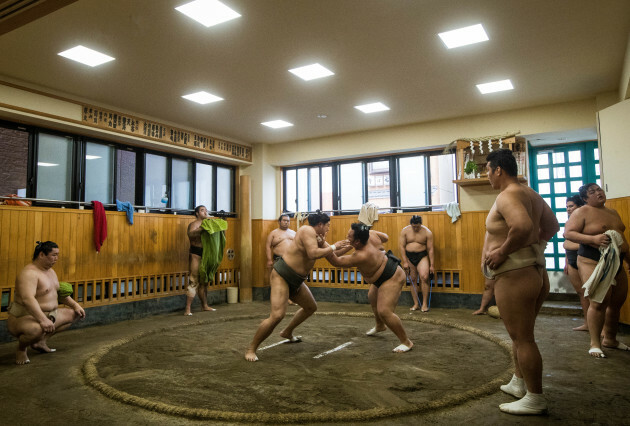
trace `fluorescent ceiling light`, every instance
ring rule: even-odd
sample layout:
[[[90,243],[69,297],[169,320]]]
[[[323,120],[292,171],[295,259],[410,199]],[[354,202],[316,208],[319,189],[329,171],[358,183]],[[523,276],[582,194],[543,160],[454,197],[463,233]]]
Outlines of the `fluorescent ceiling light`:
[[[333,72],[324,67],[318,63],[313,64],[289,70],[290,72],[306,81],[329,76],[334,74]]]
[[[186,99],[203,105],[206,104],[223,100],[224,99],[203,91],[198,92],[182,96],[182,97]]]
[[[283,120],[272,120],[274,121],[262,122],[261,124],[268,127],[276,129],[279,128],[288,127],[293,126],[293,124],[285,121]]]
[[[207,27],[209,27],[237,18],[241,16],[241,15],[224,4],[217,0],[196,0],[191,2],[175,8],[175,9]]]
[[[93,155],[87,155],[85,156],[86,160],[88,160],[99,159],[103,157],[99,156]]]
[[[59,166],[59,164],[51,163],[41,162],[37,162],[38,166],[45,167],[50,167]]]
[[[109,56],[96,51],[85,47],[80,45],[62,52],[57,54],[67,58],[84,64],[93,67],[97,66],[110,61],[114,60],[115,58]]]
[[[498,81],[488,83],[480,84],[476,85],[479,90],[481,94],[485,94],[513,89],[513,85],[509,79]]]
[[[450,49],[467,45],[481,42],[489,40],[489,39],[481,24],[478,24],[438,34],[446,46]]]
[[[377,102],[375,103],[367,104],[356,106],[354,107],[367,114],[368,113],[390,110],[390,108],[382,103],[381,102]]]

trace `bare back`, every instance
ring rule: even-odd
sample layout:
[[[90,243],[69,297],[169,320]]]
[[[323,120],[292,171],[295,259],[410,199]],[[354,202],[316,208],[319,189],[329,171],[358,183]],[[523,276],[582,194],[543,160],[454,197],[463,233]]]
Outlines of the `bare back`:
[[[312,226],[305,225],[300,227],[296,234],[294,239],[288,242],[283,256],[284,262],[297,273],[301,275],[307,275],[312,269],[317,258],[309,258],[308,252],[308,248],[313,246],[317,247],[317,234]]]
[[[383,240],[376,231],[370,231],[370,235],[367,244],[357,249],[355,245],[355,252],[350,257],[350,264],[358,268],[364,280],[371,284],[378,279],[384,271],[387,261],[387,257],[383,248]]]

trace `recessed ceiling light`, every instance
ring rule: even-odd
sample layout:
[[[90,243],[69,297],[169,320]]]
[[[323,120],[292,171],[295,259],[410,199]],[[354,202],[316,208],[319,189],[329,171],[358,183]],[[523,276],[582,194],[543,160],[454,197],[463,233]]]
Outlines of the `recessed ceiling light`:
[[[67,58],[84,64],[93,67],[97,66],[110,61],[114,60],[115,58],[109,56],[96,51],[85,47],[80,45],[62,52],[57,54]]]
[[[59,164],[51,163],[41,162],[37,162],[38,166],[45,167],[50,167],[59,166]]]
[[[324,67],[318,63],[313,64],[289,70],[292,73],[306,81],[329,76],[334,74],[333,72]]]
[[[486,94],[491,93],[508,90],[512,90],[513,86],[510,80],[506,78],[506,80],[497,81],[488,83],[480,84],[476,85],[479,90],[482,94]]]
[[[390,108],[382,103],[381,102],[377,102],[375,103],[367,104],[356,106],[354,107],[365,113],[372,113],[382,111],[390,110]]]
[[[293,126],[293,124],[285,121],[283,120],[272,120],[274,121],[262,122],[261,124],[268,127],[276,129],[279,128],[288,127]]]
[[[467,45],[481,42],[489,40],[489,39],[481,24],[474,25],[438,34],[446,46],[446,47],[450,49]]]
[[[317,114],[317,118],[324,119],[328,117],[327,114]]]
[[[102,156],[91,155],[87,155],[85,156],[86,160],[100,159],[101,157]]]
[[[224,99],[203,91],[198,92],[182,96],[182,97],[186,99],[203,105],[206,104],[223,100]]]
[[[175,8],[175,9],[207,27],[209,27],[237,18],[241,16],[241,15],[224,4],[217,0],[196,0],[191,2]]]

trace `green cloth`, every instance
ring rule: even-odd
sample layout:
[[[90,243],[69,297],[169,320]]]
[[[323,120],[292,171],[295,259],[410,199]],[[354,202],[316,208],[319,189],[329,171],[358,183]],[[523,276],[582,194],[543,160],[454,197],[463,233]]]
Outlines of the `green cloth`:
[[[58,291],[57,290],[58,296],[58,300],[61,301],[67,297],[72,296],[73,292],[73,288],[71,284],[67,282],[60,282],[60,285]]]
[[[226,241],[225,235],[223,231],[227,230],[227,223],[224,219],[215,218],[211,219],[204,219],[200,226],[202,230],[201,235],[203,253],[199,270],[199,278],[201,283],[209,283],[214,281],[214,277],[219,266],[222,260]]]

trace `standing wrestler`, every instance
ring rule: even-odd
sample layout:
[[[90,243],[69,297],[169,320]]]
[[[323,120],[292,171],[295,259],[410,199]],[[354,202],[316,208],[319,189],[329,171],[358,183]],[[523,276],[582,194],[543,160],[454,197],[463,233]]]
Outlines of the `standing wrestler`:
[[[290,243],[295,238],[296,232],[290,229],[289,230],[290,220],[288,214],[282,214],[278,219],[278,228],[270,232],[266,242],[267,269],[269,274],[271,274],[273,263],[282,256]],[[288,301],[289,305],[294,305],[290,298]]]
[[[577,260],[579,244],[566,239],[562,245],[565,250],[566,262],[564,269],[564,273],[568,276],[569,280],[579,297],[583,311],[584,319],[584,323],[581,325],[572,329],[575,331],[588,331],[587,316],[589,302],[584,296],[584,290],[582,287],[582,282],[578,270]],[[584,205],[584,202],[579,195],[574,195],[567,198],[566,203],[566,208],[569,219],[576,209]]]
[[[32,263],[24,267],[17,277],[15,288],[15,297],[8,309],[7,327],[9,332],[18,339],[18,348],[16,354],[16,364],[21,365],[30,363],[27,353],[28,346],[41,353],[49,353],[57,351],[47,346],[47,339],[53,335],[68,328],[75,320],[86,317],[82,307],[68,295],[59,294],[60,285],[57,275],[52,268],[59,258],[59,249],[57,244],[51,241],[47,241],[43,243],[38,242],[34,251]],[[58,308],[60,302],[71,309]]]
[[[195,295],[199,297],[203,311],[215,311],[215,309],[209,306],[207,302],[207,289],[208,283],[200,283],[199,267],[203,256],[203,248],[201,238],[201,232],[203,231],[201,227],[203,220],[209,218],[206,207],[202,205],[195,207],[195,215],[196,219],[187,227],[187,234],[190,242],[189,257],[189,282],[187,288],[187,298],[185,311],[184,315],[188,316],[192,315],[191,308]]]
[[[390,252],[386,253],[382,248],[383,244],[388,241],[388,236],[383,233],[369,230],[367,226],[360,223],[353,223],[347,235],[348,240],[355,251],[352,255],[336,256],[340,252],[328,254],[327,259],[334,267],[357,267],[364,280],[370,284],[368,295],[374,314],[376,325],[365,334],[372,336],[389,328],[400,339],[400,345],[393,349],[393,352],[400,353],[409,351],[413,346],[407,335],[400,319],[394,312],[406,278],[405,273],[399,265],[400,261]]]
[[[574,212],[565,226],[565,238],[579,244],[577,261],[579,274],[585,286],[593,274],[600,259],[601,251],[611,244],[610,231],[616,232],[620,243],[618,247],[620,255],[618,270],[613,272],[615,285],[610,280],[600,279],[596,284],[609,285],[608,289],[604,291],[601,298],[595,294],[588,295],[589,303],[587,315],[587,323],[590,336],[590,344],[589,355],[598,358],[606,358],[601,346],[615,349],[630,350],[627,345],[616,339],[620,310],[626,299],[628,288],[628,283],[626,273],[622,267],[624,259],[630,263],[628,252],[629,246],[624,234],[625,226],[616,210],[605,207],[606,195],[600,186],[594,183],[589,183],[579,188],[579,193],[586,204]],[[603,329],[603,340],[600,339]]]
[[[245,359],[249,361],[258,361],[256,351],[261,343],[269,336],[285,316],[289,297],[301,307],[295,314],[288,326],[279,334],[293,343],[300,342],[300,337],[293,336],[293,330],[317,310],[317,305],[309,289],[304,282],[311,271],[317,259],[327,256],[337,249],[342,249],[349,245],[348,241],[344,240],[330,246],[324,241],[330,226],[330,219],[326,214],[318,212],[308,216],[309,225],[301,226],[295,236],[286,249],[283,256],[274,263],[270,278],[271,294],[270,292],[271,311],[270,316],[261,323],[254,336],[245,355]]]
[[[404,227],[400,235],[399,244],[402,262],[402,267],[412,280],[412,296],[415,304],[409,309],[414,311],[420,308],[420,304],[418,294],[415,286],[419,276],[422,295],[423,296],[421,311],[428,312],[429,282],[429,274],[434,274],[434,261],[433,238],[432,232],[428,228],[422,224],[422,216],[414,215],[410,220],[410,225]]]
[[[511,150],[501,149],[487,155],[487,172],[492,188],[501,190],[487,217],[486,224],[487,230],[482,255],[482,269],[486,278],[495,279],[495,298],[505,326],[512,340],[515,371],[513,378],[507,385],[501,386],[501,390],[522,399],[500,405],[500,410],[513,414],[541,414],[547,411],[547,404],[542,392],[542,359],[534,337],[534,328],[536,317],[549,290],[549,284],[545,266],[544,250],[547,242],[559,229],[558,222],[550,208],[540,196],[530,188],[518,182],[516,161]]]

